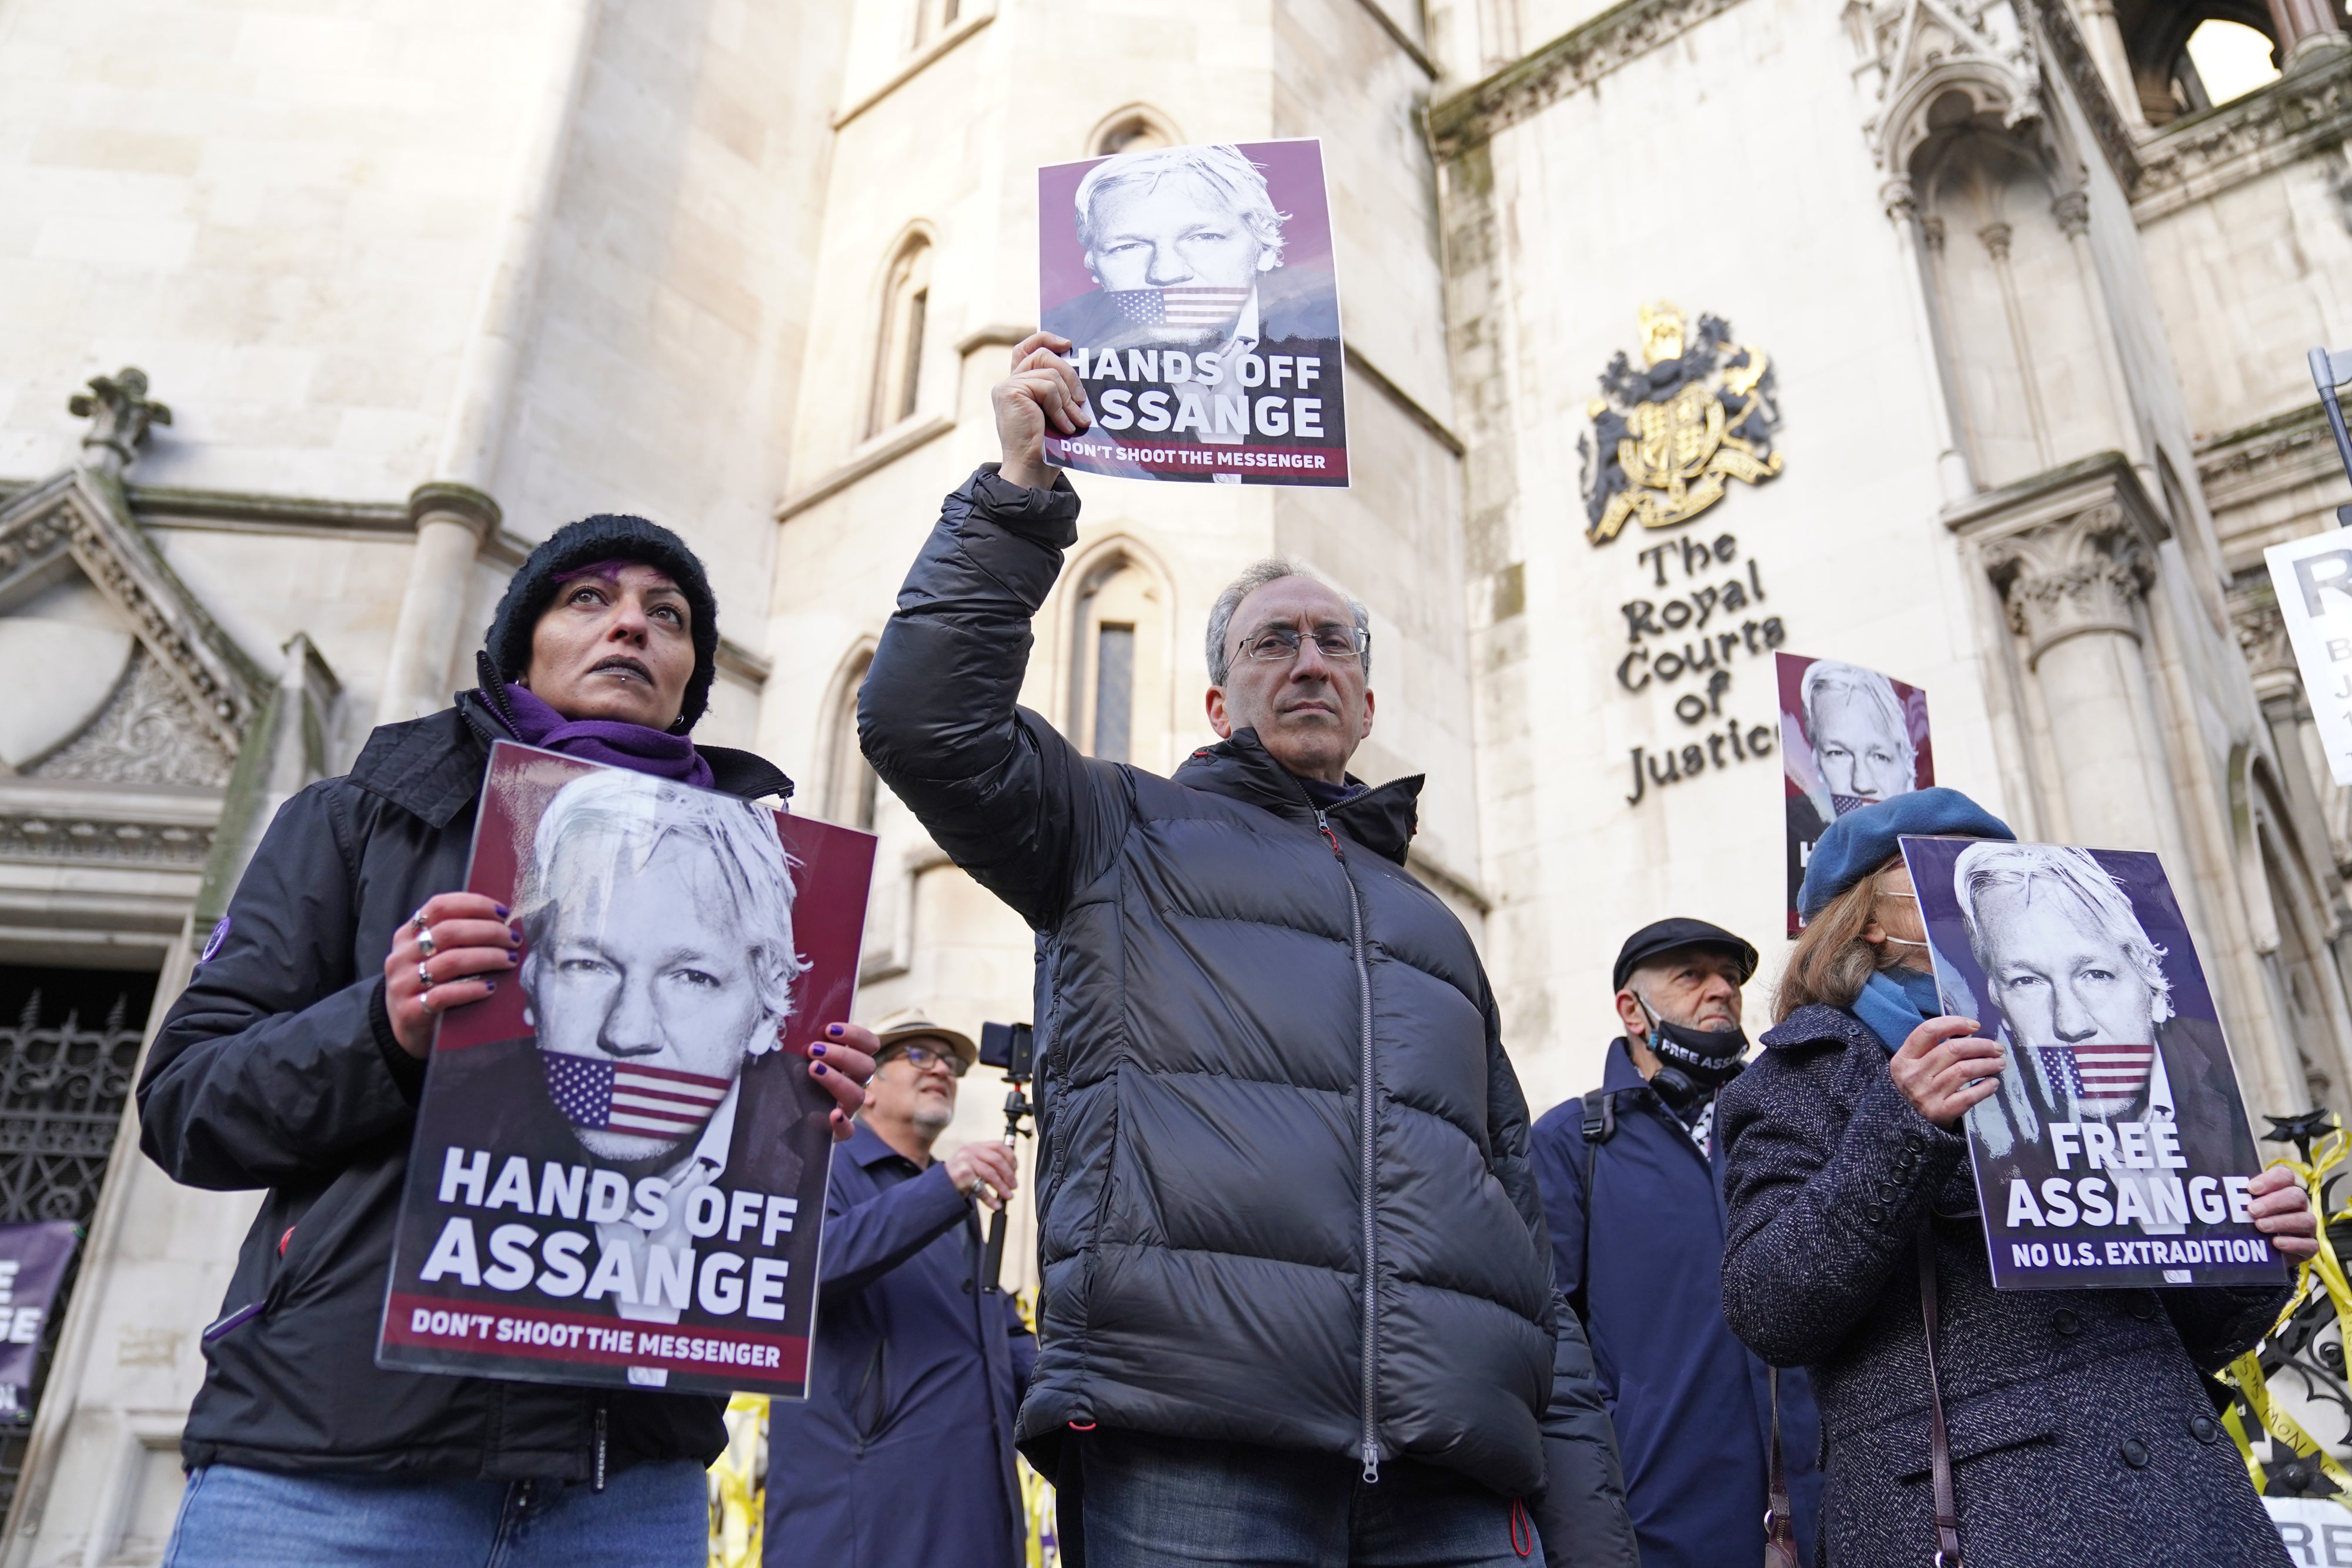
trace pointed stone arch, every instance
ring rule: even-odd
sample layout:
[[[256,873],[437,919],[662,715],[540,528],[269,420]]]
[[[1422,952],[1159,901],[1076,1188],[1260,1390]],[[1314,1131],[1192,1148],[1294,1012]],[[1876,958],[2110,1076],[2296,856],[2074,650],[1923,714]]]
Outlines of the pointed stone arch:
[[[273,684],[256,661],[220,628],[132,520],[119,485],[110,476],[75,467],[21,495],[0,510],[0,616],[78,571],[119,617],[133,643],[127,666],[104,704],[86,714],[84,726],[43,751],[43,761],[55,758],[113,708],[130,703],[142,708],[141,726],[172,721],[221,759],[220,777],[206,782],[226,783],[226,761],[233,759]]]
[[[1050,609],[1054,644],[1045,651],[1054,673],[1053,712],[1062,730],[1082,751],[1166,773],[1175,763],[1173,738],[1181,726],[1177,699],[1185,666],[1174,577],[1159,553],[1131,530],[1118,528],[1084,545],[1065,570]],[[1112,747],[1106,723],[1123,713],[1124,747]],[[1123,656],[1126,695],[1123,710],[1117,691],[1106,685],[1106,674],[1118,675]]]
[[[824,820],[872,832],[880,793],[879,778],[864,758],[856,732],[857,698],[877,647],[877,638],[861,634],[835,665],[820,707],[816,753],[822,771],[815,800]]]

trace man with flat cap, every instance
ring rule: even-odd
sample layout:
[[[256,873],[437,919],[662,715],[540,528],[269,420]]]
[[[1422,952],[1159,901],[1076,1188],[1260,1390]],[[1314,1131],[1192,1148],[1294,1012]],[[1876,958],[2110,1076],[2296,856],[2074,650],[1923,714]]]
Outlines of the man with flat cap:
[[[1614,1005],[1625,1033],[1610,1044],[1601,1087],[1553,1109],[1534,1129],[1533,1159],[1549,1220],[1557,1285],[1582,1314],[1620,1443],[1628,1501],[1643,1568],[1723,1568],[1763,1560],[1775,1414],[1772,1371],[1732,1334],[1723,1317],[1720,1277],[1724,1246],[1723,1150],[1712,1134],[1717,1092],[1741,1071],[1748,1043],[1741,1028],[1741,988],[1759,966],[1757,950],[1736,935],[1702,920],[1675,917],[1651,924],[1628,937],[1613,967]],[[1818,1416],[1802,1372],[1784,1371],[1778,1375],[1778,1432],[1800,1562],[1810,1562],[1820,1505]]]
[[[766,1559],[772,1566],[952,1563],[958,1568],[1016,1568],[1024,1556],[1025,1521],[1014,1466],[1013,1421],[1035,1357],[1035,1342],[1009,1295],[986,1290],[978,1205],[997,1209],[1015,1191],[1014,1158],[1002,1142],[970,1143],[940,1158],[932,1150],[954,1117],[960,1082],[979,1054],[969,1036],[910,1010],[879,1022],[873,1082],[853,1135],[835,1151],[828,1196],[809,1396],[803,1403],[772,1402],[770,1419]]]

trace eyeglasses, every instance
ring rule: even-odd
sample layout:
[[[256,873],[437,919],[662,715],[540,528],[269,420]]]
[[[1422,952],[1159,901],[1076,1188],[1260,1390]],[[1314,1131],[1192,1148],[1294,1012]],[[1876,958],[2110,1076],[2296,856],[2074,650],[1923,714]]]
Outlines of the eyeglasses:
[[[935,1066],[942,1068],[956,1079],[963,1078],[968,1071],[968,1064],[960,1053],[919,1044],[908,1044],[884,1051],[877,1060],[877,1063],[902,1058],[921,1072]]]
[[[1290,662],[1297,658],[1302,643],[1302,633],[1292,628],[1269,628],[1244,640],[1238,650],[1243,657],[1260,662]],[[1317,632],[1312,640],[1323,657],[1336,662],[1356,660],[1369,653],[1370,632],[1330,625]]]

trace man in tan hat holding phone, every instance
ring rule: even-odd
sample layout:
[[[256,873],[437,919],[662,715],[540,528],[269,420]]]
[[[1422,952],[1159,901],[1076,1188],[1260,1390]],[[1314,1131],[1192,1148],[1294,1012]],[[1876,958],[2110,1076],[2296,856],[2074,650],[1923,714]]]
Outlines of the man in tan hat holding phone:
[[[852,1137],[836,1148],[828,1197],[812,1380],[805,1404],[773,1404],[769,1451],[790,1458],[769,1470],[768,1540],[790,1544],[793,1563],[945,1563],[1014,1568],[1022,1559],[1024,1521],[1013,1463],[1013,1418],[1034,1358],[1034,1340],[1008,1295],[991,1294],[980,1274],[983,1246],[975,1203],[1000,1208],[1017,1186],[1013,1152],[997,1141],[971,1144],[937,1161],[930,1151],[954,1116],[960,1082],[979,1056],[970,1037],[909,1010],[880,1023],[874,1076]]]

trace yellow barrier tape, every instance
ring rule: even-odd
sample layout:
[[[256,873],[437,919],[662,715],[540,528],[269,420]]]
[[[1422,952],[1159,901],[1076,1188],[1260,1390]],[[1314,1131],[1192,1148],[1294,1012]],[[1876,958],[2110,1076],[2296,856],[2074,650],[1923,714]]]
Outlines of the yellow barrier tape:
[[[1055,1489],[1024,1458],[1015,1459],[1023,1509],[1025,1568],[1059,1568]],[[1024,1322],[1034,1333],[1036,1325],[1036,1301],[1034,1290],[1023,1290],[1015,1294],[1015,1304]]]
[[[730,1442],[708,1472],[710,1521],[709,1568],[761,1568],[764,1516],[764,1488],[769,1402],[765,1397],[738,1393],[731,1398],[725,1416]]]
[[[2325,1175],[2352,1152],[2352,1138],[2341,1128],[2331,1130],[2315,1147],[2309,1163],[2285,1159],[2271,1162],[2294,1173],[2309,1195],[2315,1213],[2320,1215],[2317,1254],[2298,1267],[2293,1293],[2264,1339],[2276,1336],[2311,1296],[2315,1284],[2325,1292],[2334,1309],[2347,1351],[2352,1351],[2352,1285],[2329,1240],[2324,1197]],[[2302,1457],[2314,1458],[2339,1498],[2352,1502],[2352,1475],[2272,1397],[2257,1351],[2240,1357],[2216,1377],[2235,1391],[2268,1433]],[[2223,1424],[2236,1444],[2257,1494],[2266,1493],[2269,1479],[2235,1403],[2224,1415]],[[2352,1204],[2333,1218],[2352,1218]],[[2352,1396],[2352,1369],[2347,1369],[2347,1394]]]
[[[2236,1389],[2268,1432],[2305,1458],[2315,1458],[2321,1471],[2341,1495],[2352,1495],[2352,1476],[2283,1409],[2271,1399],[2256,1353],[2250,1353],[2231,1364],[2227,1380]],[[2268,1479],[2253,1455],[2237,1409],[2233,1406],[2224,1419],[2248,1464],[2258,1493],[2266,1492]]]

